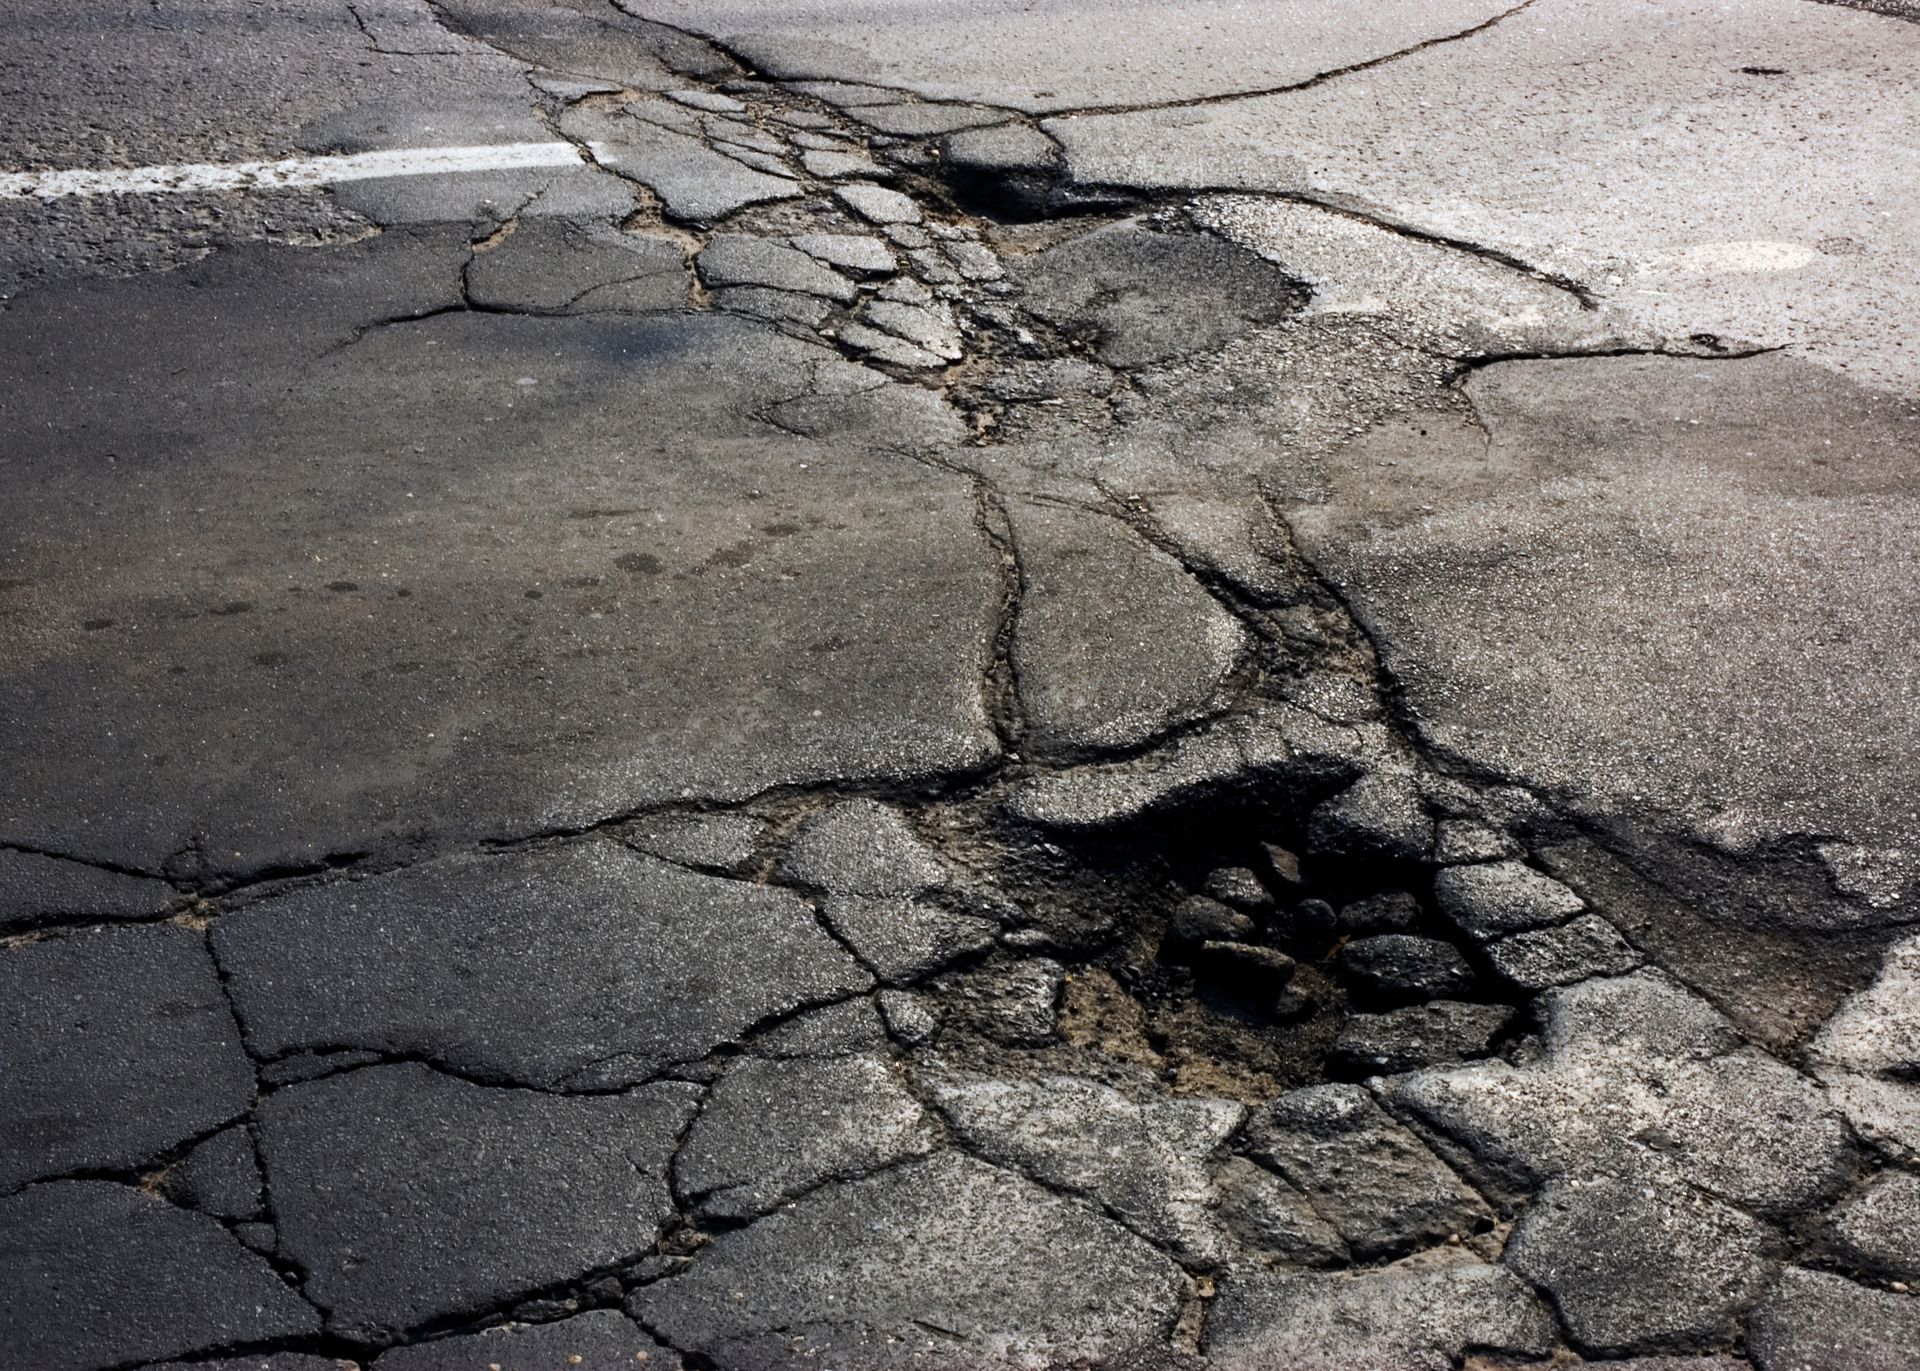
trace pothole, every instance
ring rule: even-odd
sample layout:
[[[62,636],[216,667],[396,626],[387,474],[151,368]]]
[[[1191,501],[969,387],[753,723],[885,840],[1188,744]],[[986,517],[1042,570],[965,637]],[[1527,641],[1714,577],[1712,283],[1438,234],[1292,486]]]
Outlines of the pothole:
[[[1022,909],[1029,924],[1010,933],[987,962],[934,976],[918,990],[938,1006],[942,1059],[980,1070],[1089,1074],[1186,1095],[1220,1096],[1258,1105],[1289,1089],[1488,1055],[1504,1041],[1529,993],[1500,974],[1477,943],[1435,907],[1432,820],[1423,814],[1406,826],[1427,835],[1411,854],[1408,835],[1339,822],[1342,797],[1355,786],[1325,785],[1248,802],[1200,803],[1098,835],[1043,837],[995,855],[996,888]],[[995,1012],[992,988],[1022,964],[1022,952],[1058,963],[1057,1034],[1035,1035],[1018,1014]],[[1510,841],[1472,824],[1487,854],[1512,852]],[[1446,820],[1457,842],[1468,826]]]

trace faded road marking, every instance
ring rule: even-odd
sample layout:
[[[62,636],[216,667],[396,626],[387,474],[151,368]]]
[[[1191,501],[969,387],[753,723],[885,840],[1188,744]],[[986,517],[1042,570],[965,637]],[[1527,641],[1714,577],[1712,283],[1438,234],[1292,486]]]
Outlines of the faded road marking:
[[[359,154],[220,164],[186,164],[98,170],[73,169],[33,172],[0,173],[0,200],[124,194],[167,194],[312,186],[366,179],[577,165],[584,159],[570,142],[547,142],[386,150]]]

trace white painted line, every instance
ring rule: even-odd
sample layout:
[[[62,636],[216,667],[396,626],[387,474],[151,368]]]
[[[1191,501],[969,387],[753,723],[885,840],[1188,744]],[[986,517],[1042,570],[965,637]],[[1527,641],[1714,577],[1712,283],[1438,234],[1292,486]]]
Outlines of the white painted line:
[[[0,200],[124,194],[166,194],[311,186],[357,180],[575,165],[582,163],[580,152],[569,142],[549,142],[385,150],[359,154],[220,164],[182,164],[120,169],[0,173]]]

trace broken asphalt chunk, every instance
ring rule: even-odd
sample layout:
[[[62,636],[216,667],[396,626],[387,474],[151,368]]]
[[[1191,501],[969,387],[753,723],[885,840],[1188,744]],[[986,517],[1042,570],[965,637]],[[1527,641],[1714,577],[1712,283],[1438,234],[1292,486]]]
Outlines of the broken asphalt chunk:
[[[1213,1178],[1219,1220],[1235,1240],[1263,1257],[1291,1265],[1308,1266],[1345,1265],[1351,1258],[1343,1239],[1322,1219],[1303,1195],[1274,1173],[1242,1157],[1231,1157],[1220,1165]]]
[[[1455,866],[1442,870],[1434,880],[1434,899],[1441,913],[1465,933],[1481,941],[1564,923],[1586,910],[1584,901],[1566,886],[1516,860]]]
[[[1055,1187],[1088,1195],[1143,1236],[1191,1261],[1214,1265],[1224,1256],[1210,1211],[1214,1200],[1208,1166],[1246,1114],[1243,1105],[1220,1099],[1150,1099],[1138,1102],[1099,1082],[1065,1075],[1017,1081],[954,1075],[934,1078],[928,1085],[931,1102],[970,1151]]]
[[[716,234],[698,256],[695,264],[708,287],[757,286],[814,295],[842,303],[851,303],[859,293],[854,283],[798,248],[742,234]]]
[[[477,308],[534,313],[569,313],[685,309],[689,303],[690,280],[681,246],[667,239],[624,231],[609,224],[575,224],[553,216],[521,220],[497,245],[475,253],[465,272],[467,299]]]
[[[1770,1285],[1784,1246],[1779,1235],[1764,1223],[1692,1189],[1671,1173],[1653,1167],[1617,1178],[1555,1182],[1545,1189],[1521,1217],[1505,1249],[1506,1264],[1552,1297],[1575,1345],[1584,1352],[1613,1355],[1708,1346],[1734,1337],[1740,1319]]]
[[[733,812],[699,813],[666,813],[649,816],[638,822],[625,841],[634,849],[679,865],[710,869],[736,876],[745,874],[769,828],[766,821],[750,814]]]
[[[696,1103],[695,1087],[672,1082],[609,1095],[571,1096],[470,1084],[412,1062],[368,1068],[278,1091],[261,1102],[257,1125],[283,1253],[308,1273],[306,1292],[326,1313],[329,1328],[353,1337],[380,1342],[434,1320],[494,1308],[514,1298],[632,1260],[649,1249],[673,1208],[665,1177],[669,1156]]]
[[[318,1330],[319,1316],[264,1261],[241,1246],[212,1218],[178,1209],[132,1188],[103,1181],[69,1181],[34,1185],[0,1201],[0,1321],[7,1363],[36,1371],[88,1371],[309,1334]]]
[[[1019,820],[1068,832],[1089,832],[1129,824],[1203,802],[1244,802],[1271,788],[1315,783],[1327,774],[1352,774],[1362,747],[1354,734],[1283,706],[1273,710],[1229,718],[1178,738],[1164,749],[1124,763],[1081,766],[1020,782],[1007,803],[1008,814]]]
[[[949,1154],[938,1154],[855,1181],[825,1188],[748,1227],[720,1234],[687,1272],[634,1290],[626,1306],[636,1320],[685,1352],[702,1354],[719,1371],[773,1371],[803,1361],[857,1365],[910,1360],[924,1352],[932,1365],[964,1366],[1008,1362],[1054,1365],[1124,1354],[1162,1342],[1185,1296],[1185,1279],[1178,1266],[1125,1228],[1091,1209],[994,1166]]]
[[[323,1046],[425,1056],[466,1074],[545,1087],[606,1088],[639,1081],[671,1065],[697,1060],[766,1018],[866,989],[871,981],[791,892],[686,871],[612,844],[589,842],[541,852],[451,859],[361,881],[337,882],[270,899],[225,917],[215,941],[254,1051],[269,1058]]]
[[[863,218],[880,225],[903,224],[919,224],[923,218],[918,205],[908,196],[885,187],[864,183],[836,186],[835,193],[839,199]]]
[[[242,1115],[253,1103],[254,1075],[200,931],[169,925],[96,929],[0,949],[0,1124],[0,1191],[28,1181],[84,1171],[121,1171],[155,1159],[168,1149]]]
[[[245,1125],[231,1125],[194,1146],[185,1157],[159,1175],[156,1186],[160,1193],[175,1204],[226,1220],[243,1221],[262,1217],[264,1196],[253,1137]]]
[[[719,1080],[675,1161],[674,1187],[704,1214],[730,1220],[752,1218],[827,1180],[860,1175],[932,1148],[932,1130],[918,1103],[895,1079],[885,1059],[874,1056],[835,1056],[786,1061],[743,1058]]]
[[[776,870],[783,881],[836,894],[876,896],[911,894],[948,883],[952,875],[934,850],[909,827],[899,811],[878,801],[855,799],[836,802],[807,820],[798,831]]]
[[[610,118],[573,106],[564,120],[569,136],[590,142],[596,163],[651,188],[671,217],[684,222],[711,223],[752,204],[801,194],[800,182],[753,169],[714,149],[699,137],[657,124],[635,114]]]
[[[1610,922],[1590,913],[1562,926],[1513,935],[1489,944],[1486,955],[1496,971],[1525,991],[1537,991],[1598,976],[1616,976],[1639,967],[1643,959]]]
[[[1174,910],[1167,925],[1166,942],[1169,951],[1190,956],[1204,943],[1251,940],[1257,933],[1255,922],[1246,914],[1207,896],[1192,896],[1182,901]]]
[[[794,236],[790,241],[794,247],[834,267],[866,276],[890,275],[897,270],[898,262],[884,240],[863,234],[821,233],[805,233]]]
[[[947,910],[929,900],[898,897],[849,896],[826,899],[822,907],[823,918],[885,985],[908,984],[993,947],[999,926],[990,920]]]
[[[179,899],[172,887],[162,880],[108,870],[92,864],[29,852],[0,850],[0,932],[10,932],[57,920],[94,922],[147,919],[163,913]]]
[[[1852,1126],[1868,1139],[1907,1158],[1920,1154],[1920,1051],[1920,936],[1896,943],[1887,953],[1878,977],[1871,986],[1846,1000],[1823,1028],[1808,1051],[1812,1067]]]
[[[1829,1215],[1826,1231],[1829,1244],[1837,1256],[1848,1264],[1895,1280],[1920,1281],[1920,1177],[1908,1172],[1887,1171]]]
[[[1469,1235],[1493,1219],[1487,1205],[1411,1132],[1393,1120],[1359,1086],[1331,1084],[1292,1091],[1252,1114],[1246,1130],[1246,1152],[1283,1175],[1341,1235],[1359,1261],[1377,1260]]]
[[[960,334],[951,310],[943,305],[922,306],[875,298],[862,307],[861,316],[865,321],[918,347],[945,361],[958,361],[963,354]]]
[[[1017,261],[1013,275],[1026,290],[1025,307],[1046,322],[1065,328],[1092,328],[1099,360],[1117,368],[1135,368],[1216,349],[1263,324],[1277,322],[1302,308],[1308,294],[1279,268],[1251,252],[1209,234],[1160,230],[1139,219],[1104,226]]]
[[[1396,1074],[1432,1065],[1488,1055],[1493,1040],[1511,1023],[1515,1012],[1507,1006],[1441,1000],[1376,1014],[1353,1014],[1343,1022],[1331,1052],[1333,1062],[1344,1070],[1365,1075]]]
[[[1318,807],[1310,818],[1308,848],[1314,855],[1360,861],[1419,862],[1431,856],[1434,827],[1413,775],[1374,771]]]
[[[1008,508],[1020,560],[1023,588],[1010,652],[1027,718],[1026,749],[1031,756],[1071,758],[1088,750],[1134,747],[1204,713],[1247,644],[1241,624],[1177,560],[1148,542],[1120,519],[1063,506],[1021,500]],[[1113,670],[1113,654],[1125,655],[1127,670]]]
[[[1239,1271],[1223,1281],[1209,1320],[1204,1347],[1211,1367],[1229,1371],[1449,1371],[1470,1348],[1540,1358],[1559,1342],[1551,1313],[1506,1269],[1463,1258],[1446,1265],[1399,1266],[1353,1274],[1272,1275]]]
[[[1032,958],[1005,966],[993,967],[961,976],[945,1001],[951,1017],[979,1034],[1009,1047],[1040,1046],[1054,1040],[1065,974],[1060,964],[1047,958]]]
[[[1521,1066],[1493,1060],[1387,1078],[1381,1085],[1393,1105],[1450,1141],[1482,1182],[1519,1195],[1552,1178],[1632,1174],[1654,1157],[1683,1181],[1753,1213],[1794,1213],[1837,1191],[1851,1150],[1845,1130],[1815,1082],[1757,1051],[1736,1048],[1739,1040],[1714,1007],[1656,973],[1644,972],[1618,979],[1595,979],[1545,994],[1539,1002],[1544,1053]]]
[[[1341,947],[1337,961],[1340,974],[1362,994],[1393,1003],[1456,997],[1472,988],[1475,979],[1471,968],[1456,948],[1442,940],[1406,934],[1383,934],[1356,939]]]
[[[1749,1321],[1749,1356],[1760,1371],[1908,1371],[1920,1342],[1920,1298],[1867,1288],[1834,1274],[1796,1268],[1788,1270]]]

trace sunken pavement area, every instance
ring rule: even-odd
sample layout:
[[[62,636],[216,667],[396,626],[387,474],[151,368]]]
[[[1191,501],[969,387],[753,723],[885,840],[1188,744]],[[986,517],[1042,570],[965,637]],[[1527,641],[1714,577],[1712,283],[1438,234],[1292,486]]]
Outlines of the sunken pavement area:
[[[1901,1371],[1920,1360],[1920,23],[1907,0],[10,0],[0,26],[0,1371],[1311,1371]]]

